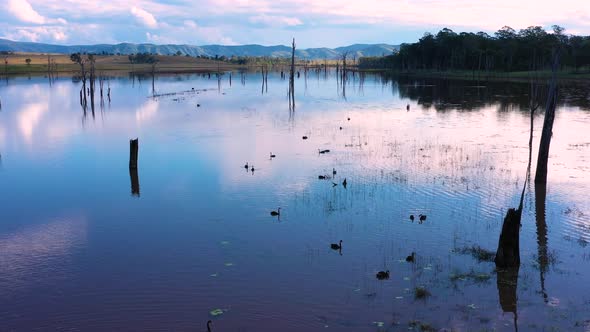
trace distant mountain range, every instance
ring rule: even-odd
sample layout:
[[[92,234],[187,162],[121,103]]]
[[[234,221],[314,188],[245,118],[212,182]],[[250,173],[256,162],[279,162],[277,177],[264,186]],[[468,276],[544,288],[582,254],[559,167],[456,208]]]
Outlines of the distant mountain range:
[[[291,48],[283,45],[272,46],[252,45],[229,46],[217,45],[194,46],[190,45],[163,45],[122,43],[113,45],[107,44],[67,46],[28,42],[17,42],[4,39],[0,39],[0,51],[44,53],[54,53],[69,54],[77,52],[118,54],[153,53],[163,55],[169,55],[176,54],[179,50],[183,55],[198,56],[258,56],[287,57],[291,56]],[[340,57],[344,52],[349,52],[349,57],[374,56],[379,56],[391,54],[399,49],[399,45],[377,44],[356,44],[348,46],[335,48],[313,48],[296,50],[296,57],[310,59],[332,59]]]

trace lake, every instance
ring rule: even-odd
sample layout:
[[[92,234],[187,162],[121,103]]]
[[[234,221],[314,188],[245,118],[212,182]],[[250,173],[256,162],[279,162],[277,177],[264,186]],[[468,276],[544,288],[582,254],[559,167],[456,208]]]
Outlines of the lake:
[[[287,97],[288,81],[272,71],[265,89],[259,72],[234,73],[221,76],[192,74],[145,77],[111,76],[104,84],[111,89],[111,100],[96,98],[94,111],[80,107],[80,82],[71,78],[15,77],[0,81],[0,331],[206,331],[206,322],[212,319],[212,331],[397,331],[480,330],[513,331],[590,330],[590,200],[590,91],[588,83],[562,83],[553,133],[547,186],[536,188],[532,182],[525,185],[529,148],[530,116],[528,83],[432,80],[354,74],[343,85],[334,72],[301,74],[295,83],[296,110],[290,111]],[[511,279],[497,273],[493,260],[506,211],[517,206],[524,185],[524,205],[520,233],[521,267]],[[543,118],[544,103],[534,116],[533,175]],[[138,172],[129,172],[129,139],[139,138]],[[390,279],[378,280],[375,273],[388,270]],[[342,250],[330,249],[342,239]],[[280,217],[269,215],[280,207]]]

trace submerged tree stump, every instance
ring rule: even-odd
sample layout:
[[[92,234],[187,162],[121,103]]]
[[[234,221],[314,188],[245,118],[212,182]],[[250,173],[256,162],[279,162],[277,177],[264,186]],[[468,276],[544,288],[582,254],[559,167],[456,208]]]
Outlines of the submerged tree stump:
[[[138,161],[138,138],[130,140],[130,151],[129,168],[132,169],[137,169]]]
[[[496,254],[495,261],[496,267],[500,268],[519,267],[520,265],[519,240],[519,235],[522,212],[521,208],[518,209],[510,208],[505,216]]]

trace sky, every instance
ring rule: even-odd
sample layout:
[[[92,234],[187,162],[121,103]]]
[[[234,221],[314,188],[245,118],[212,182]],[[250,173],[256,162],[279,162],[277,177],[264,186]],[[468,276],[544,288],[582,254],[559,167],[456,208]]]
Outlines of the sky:
[[[287,45],[292,38],[296,38],[298,48],[343,46],[358,43],[380,43],[397,44],[416,41],[426,32],[436,32],[446,27],[458,32],[463,31],[492,33],[507,25],[517,30],[537,24],[549,30],[550,25],[557,24],[566,28],[566,33],[590,35],[590,0],[498,0],[494,1],[470,0],[221,0],[0,0],[0,37],[17,41],[27,41],[69,45],[128,42],[139,43],[204,45],[209,44],[234,45],[238,44]]]

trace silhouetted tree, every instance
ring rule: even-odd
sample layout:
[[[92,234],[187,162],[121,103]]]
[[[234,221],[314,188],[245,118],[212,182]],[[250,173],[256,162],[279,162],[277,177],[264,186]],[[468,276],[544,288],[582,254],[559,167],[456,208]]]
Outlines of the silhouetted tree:
[[[486,71],[515,71],[548,70],[552,69],[552,53],[554,49],[562,49],[562,54],[559,69],[568,68],[573,68],[577,70],[585,66],[590,66],[590,36],[567,36],[563,27],[554,25],[551,31],[547,33],[541,26],[533,26],[517,31],[506,25],[491,36],[483,32],[473,33],[457,33],[447,28],[443,29],[436,34],[426,33],[418,42],[409,44],[402,44],[399,51],[395,54],[382,57],[359,58],[359,67],[368,68],[391,69],[401,71],[428,70],[441,71],[451,70]]]
[[[83,99],[82,101],[84,105],[83,104],[84,107],[87,103],[86,92],[86,86],[87,74],[85,64],[87,60],[88,59],[84,59],[80,53],[74,53],[70,55],[70,59],[72,62],[77,63],[80,67],[80,76],[82,80],[83,85],[82,90]]]

